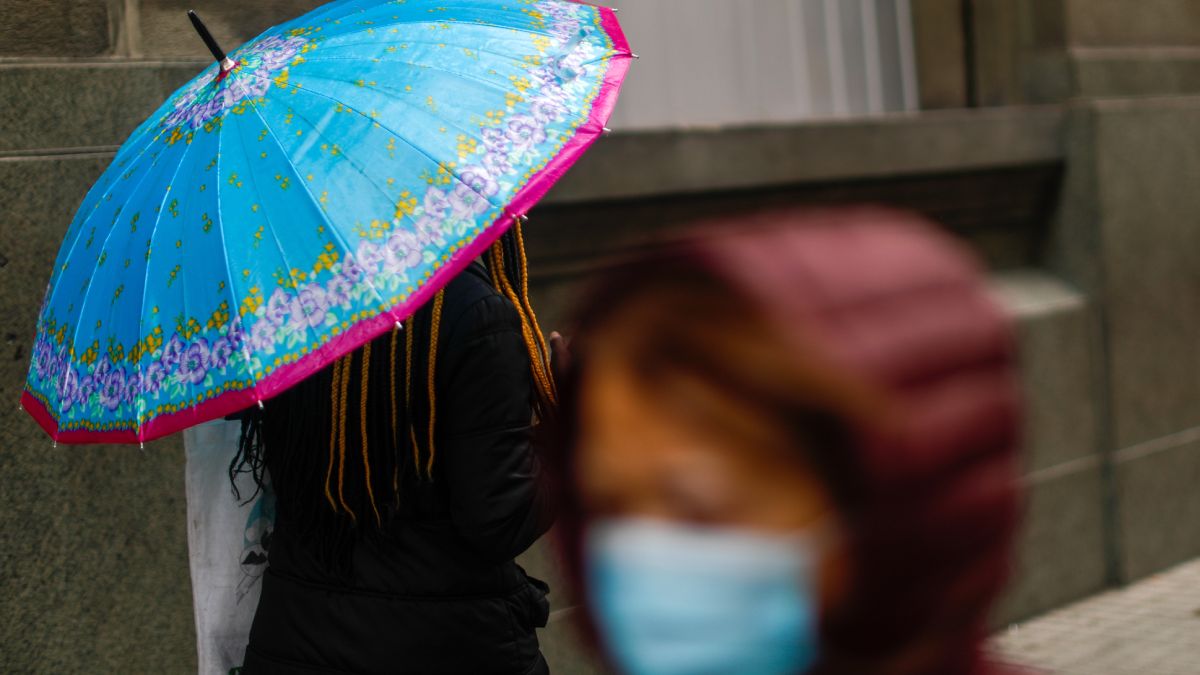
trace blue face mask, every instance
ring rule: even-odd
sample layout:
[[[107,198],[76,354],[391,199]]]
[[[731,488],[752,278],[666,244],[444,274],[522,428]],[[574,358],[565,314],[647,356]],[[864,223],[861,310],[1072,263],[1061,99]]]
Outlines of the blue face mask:
[[[816,550],[805,536],[771,536],[746,531],[696,527],[645,520],[612,520],[590,526],[586,546],[590,598],[604,641],[619,666],[630,675],[799,675],[815,665],[817,653],[817,611],[812,590]]]

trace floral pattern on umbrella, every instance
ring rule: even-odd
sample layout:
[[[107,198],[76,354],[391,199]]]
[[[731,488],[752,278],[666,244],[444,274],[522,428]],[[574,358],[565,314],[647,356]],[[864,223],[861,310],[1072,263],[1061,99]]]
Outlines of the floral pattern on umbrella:
[[[228,56],[238,65],[225,78],[214,64],[137,129],[81,206],[60,253],[40,320],[23,403],[53,436],[67,442],[134,441],[154,438],[269,398],[407,317],[525,212],[600,133],[612,109],[630,54],[611,10],[560,0],[474,0],[430,23],[427,10],[435,3],[349,0],[328,5],[271,31]]]

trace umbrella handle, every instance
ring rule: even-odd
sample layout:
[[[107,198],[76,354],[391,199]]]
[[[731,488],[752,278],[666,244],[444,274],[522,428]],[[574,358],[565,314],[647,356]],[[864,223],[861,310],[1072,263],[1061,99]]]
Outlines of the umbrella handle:
[[[224,69],[226,61],[228,60],[227,56],[218,44],[210,32],[194,10],[188,10],[187,14],[194,27],[216,60]]]

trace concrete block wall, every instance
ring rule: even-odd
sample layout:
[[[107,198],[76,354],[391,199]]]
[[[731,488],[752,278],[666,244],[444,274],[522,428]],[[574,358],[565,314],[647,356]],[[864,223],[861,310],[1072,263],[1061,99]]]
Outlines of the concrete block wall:
[[[17,405],[28,365],[36,314],[61,238],[80,200],[128,133],[170,94],[207,64],[207,53],[186,22],[185,9],[196,7],[227,46],[231,48],[275,22],[321,4],[315,0],[266,2],[135,0],[0,0],[0,173],[0,477],[0,673],[196,672],[191,593],[187,559],[182,442],[176,437],[145,447],[55,447]]]
[[[1200,162],[1200,150],[1186,140],[1200,133],[1200,96],[1100,101],[1090,107],[1095,152],[1092,156],[1101,247],[1100,274],[1104,285],[1106,342],[1114,502],[1116,506],[1115,538],[1118,571],[1122,580],[1138,579],[1200,554],[1200,445],[1195,441],[1200,425],[1200,269],[1200,194],[1189,188]]]
[[[1067,0],[1068,29],[1068,47],[1078,94],[1089,97],[1194,93],[1200,91],[1200,4],[1186,0],[1140,0],[1133,4],[1125,0]]]

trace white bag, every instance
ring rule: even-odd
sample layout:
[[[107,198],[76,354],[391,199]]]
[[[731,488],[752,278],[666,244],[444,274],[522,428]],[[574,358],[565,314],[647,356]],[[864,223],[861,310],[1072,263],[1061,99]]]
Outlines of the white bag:
[[[240,502],[233,494],[228,472],[237,451],[241,422],[216,421],[184,431],[184,440],[187,458],[186,479],[189,548],[198,656],[198,672],[202,675],[225,675],[242,666],[251,626],[261,590],[261,578],[267,567],[266,551],[274,524],[274,496],[268,491],[257,496],[248,504],[241,503],[254,494],[256,488],[250,474],[238,475],[237,485],[242,497]]]

